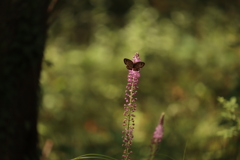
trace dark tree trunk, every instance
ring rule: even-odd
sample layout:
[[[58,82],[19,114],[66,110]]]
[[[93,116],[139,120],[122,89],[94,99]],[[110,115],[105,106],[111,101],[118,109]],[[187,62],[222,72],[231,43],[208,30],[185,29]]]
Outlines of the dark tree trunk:
[[[35,160],[39,159],[38,139],[37,128],[39,81],[44,48],[46,37],[47,11],[49,0],[1,0],[0,3],[0,60],[0,160]]]

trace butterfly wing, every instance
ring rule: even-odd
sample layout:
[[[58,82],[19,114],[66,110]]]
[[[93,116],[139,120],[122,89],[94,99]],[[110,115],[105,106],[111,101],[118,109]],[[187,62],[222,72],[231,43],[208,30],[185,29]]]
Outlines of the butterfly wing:
[[[134,64],[130,59],[124,58],[124,63],[126,64],[126,68],[129,70],[132,70],[134,66]]]
[[[135,71],[139,71],[140,69],[141,67],[142,69],[145,64],[144,62],[137,62],[133,64],[133,70]]]

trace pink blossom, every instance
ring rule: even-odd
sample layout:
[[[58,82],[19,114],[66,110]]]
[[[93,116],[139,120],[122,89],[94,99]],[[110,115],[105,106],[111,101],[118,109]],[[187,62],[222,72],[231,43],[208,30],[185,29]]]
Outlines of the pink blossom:
[[[125,108],[124,115],[125,117],[123,122],[123,126],[127,127],[121,132],[125,135],[122,136],[123,140],[123,142],[122,146],[126,147],[125,148],[125,149],[122,156],[123,157],[126,159],[130,159],[130,154],[132,153],[131,149],[133,137],[134,137],[133,134],[135,123],[135,119],[134,121],[135,114],[132,113],[135,112],[137,107],[136,102],[137,98],[133,97],[136,96],[137,92],[140,75],[140,71],[129,70],[129,72],[127,78],[127,84],[125,94],[125,99],[124,110]],[[134,57],[132,62],[135,63],[141,61],[137,52]]]
[[[149,157],[151,158],[148,158],[152,160],[154,158],[154,154],[155,155],[158,148],[158,145],[161,141],[163,137],[164,130],[163,126],[164,120],[164,114],[163,112],[160,118],[160,120],[158,124],[155,129],[153,136],[152,141],[150,148],[151,149]]]
[[[164,114],[162,114],[160,120],[160,121],[156,128],[155,127],[155,131],[153,135],[153,141],[154,143],[158,143],[161,142],[163,135],[164,130],[163,126],[164,120]]]

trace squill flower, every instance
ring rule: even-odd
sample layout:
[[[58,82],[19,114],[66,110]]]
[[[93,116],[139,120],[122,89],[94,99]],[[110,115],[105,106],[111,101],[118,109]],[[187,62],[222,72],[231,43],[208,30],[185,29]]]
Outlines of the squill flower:
[[[135,124],[135,120],[134,120],[136,108],[137,106],[135,102],[136,102],[137,98],[135,98],[135,96],[137,93],[138,86],[140,74],[140,70],[144,65],[145,64],[144,62],[140,62],[139,54],[137,52],[133,58],[133,61],[132,61],[128,59],[124,59],[124,62],[129,70],[128,77],[128,82],[126,88],[127,89],[125,92],[126,94],[124,108],[125,110],[123,114],[124,115],[123,126],[125,126],[124,132],[123,130],[122,132],[123,134],[122,139],[123,137],[123,142],[122,146],[126,147],[125,148],[122,156],[124,159],[125,160],[130,160],[130,154],[132,153],[131,149],[132,143],[133,137],[134,139],[133,133]],[[142,67],[134,68],[136,63],[137,63]],[[127,61],[129,62],[125,62],[125,60]],[[142,65],[139,64],[141,63]]]
[[[152,160],[154,158],[154,154],[155,155],[158,148],[158,143],[160,143],[162,139],[164,130],[163,128],[164,118],[164,114],[163,112],[160,118],[159,124],[156,126],[153,136],[150,148],[151,150],[149,158],[150,156],[150,160]]]

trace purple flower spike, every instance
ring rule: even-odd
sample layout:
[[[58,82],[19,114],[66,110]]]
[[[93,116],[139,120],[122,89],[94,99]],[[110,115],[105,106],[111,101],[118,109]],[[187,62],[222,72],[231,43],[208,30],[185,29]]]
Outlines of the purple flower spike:
[[[131,67],[128,66],[127,69],[129,69],[129,72],[127,78],[127,84],[125,94],[126,95],[125,99],[124,110],[125,108],[124,115],[125,116],[127,116],[124,119],[123,126],[127,127],[121,132],[125,135],[122,136],[123,140],[123,142],[122,146],[126,147],[125,148],[122,156],[124,160],[130,160],[130,154],[132,153],[131,149],[133,137],[134,137],[133,133],[135,124],[135,119],[134,121],[135,114],[132,113],[136,111],[137,104],[136,106],[136,102],[137,98],[134,97],[137,93],[136,89],[138,89],[138,85],[140,76],[140,69],[138,69],[134,68],[135,63],[139,62],[140,63],[144,65],[145,64],[144,62],[140,62],[139,54],[137,52],[133,58],[133,61],[127,59],[128,62]]]
[[[164,131],[163,127],[164,119],[164,112],[161,116],[160,121],[156,128],[155,127],[155,131],[153,137],[153,141],[154,143],[158,143],[161,142],[163,135],[163,131]]]
[[[164,122],[164,114],[163,112],[160,118],[159,124],[156,126],[153,136],[150,148],[150,151],[151,149],[149,159],[152,160],[153,160],[154,156],[155,155],[158,148],[158,145],[161,141],[163,136],[164,130],[163,126]]]

